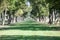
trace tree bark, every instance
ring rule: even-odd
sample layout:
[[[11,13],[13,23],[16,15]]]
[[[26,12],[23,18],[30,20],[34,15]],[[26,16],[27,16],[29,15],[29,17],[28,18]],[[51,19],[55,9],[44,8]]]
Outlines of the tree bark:
[[[39,22],[40,20],[40,12],[39,14]]]
[[[55,21],[55,9],[51,10],[53,11],[53,25]]]
[[[17,21],[17,15],[16,17],[16,23]]]
[[[12,11],[9,11],[11,12],[7,15],[9,15],[8,24],[12,24],[11,23],[12,18],[11,17]]]
[[[52,16],[52,11],[49,7],[49,24],[52,24],[52,19],[53,21]]]
[[[4,13],[2,13],[2,25],[4,25],[5,24]]]
[[[16,18],[14,14],[13,15],[13,23],[17,22],[16,21]]]
[[[9,14],[8,24],[12,23],[11,22],[11,14]]]
[[[6,24],[5,23],[5,18],[7,11],[7,9],[5,9],[5,10],[2,14],[2,25]]]

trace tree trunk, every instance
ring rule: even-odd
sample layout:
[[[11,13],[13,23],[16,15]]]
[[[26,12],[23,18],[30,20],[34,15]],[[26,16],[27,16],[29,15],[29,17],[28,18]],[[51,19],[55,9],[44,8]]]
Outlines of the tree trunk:
[[[17,21],[17,15],[16,17],[16,23]]]
[[[53,9],[53,25],[55,21],[55,9]]]
[[[16,21],[16,18],[14,14],[13,15],[13,23],[17,22]]]
[[[11,12],[7,15],[9,15],[8,24],[12,24],[11,23],[12,18],[11,17],[12,11],[9,11]]]
[[[52,16],[52,11],[53,10],[49,9],[49,24],[52,24],[52,19],[53,21]]]
[[[40,12],[39,14],[39,22],[40,20]]]
[[[6,24],[5,23],[5,17],[7,12],[6,8],[3,14],[2,12],[2,25]]]
[[[9,14],[8,24],[12,23],[11,22],[11,14]]]
[[[5,17],[3,16],[5,16],[3,12],[2,14],[2,25],[6,24],[5,23]]]
[[[13,23],[15,23],[16,22],[16,18],[14,16],[13,18]]]

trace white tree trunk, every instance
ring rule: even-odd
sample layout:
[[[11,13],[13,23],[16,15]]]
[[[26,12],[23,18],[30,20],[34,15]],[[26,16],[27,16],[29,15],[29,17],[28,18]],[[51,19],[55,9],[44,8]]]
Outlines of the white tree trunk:
[[[55,21],[55,10],[53,10],[53,25]]]
[[[4,13],[2,13],[2,25],[6,24],[5,23],[5,18],[7,17],[5,17],[7,12],[6,8]]]
[[[3,12],[2,14],[2,25],[6,24],[5,23],[5,16]]]
[[[17,22],[16,21],[16,18],[14,17],[13,23]]]

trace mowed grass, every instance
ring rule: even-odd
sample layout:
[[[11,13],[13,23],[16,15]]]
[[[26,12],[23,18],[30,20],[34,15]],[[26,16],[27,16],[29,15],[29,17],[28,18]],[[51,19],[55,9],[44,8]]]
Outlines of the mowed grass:
[[[6,36],[4,36],[4,35],[0,37],[1,40],[60,40],[60,37],[55,37],[51,36],[53,37],[49,36],[18,36],[18,35]]]
[[[8,25],[11,27],[8,27],[0,28],[0,39],[3,40],[60,40],[60,26],[55,26],[46,24],[42,24],[38,22],[34,21],[26,21],[22,22],[13,24]],[[16,36],[15,37],[15,35],[16,35]]]
[[[25,30],[0,30],[0,35],[18,35],[31,36],[35,36],[33,35],[42,36],[60,36],[60,31],[37,31]]]
[[[50,30],[55,31],[60,31],[60,27],[53,27],[45,26],[41,24],[37,25],[39,24],[20,24],[20,26],[12,26],[4,28],[0,28],[0,30],[11,30],[9,29],[13,30],[11,29],[22,30],[30,30],[34,31],[35,29],[35,31],[42,30],[47,30],[52,31]]]
[[[1,30],[6,30],[10,29],[13,30],[11,29],[23,30],[36,30],[34,31],[43,30],[51,30],[56,31],[60,31],[60,26],[55,26],[46,24],[42,24],[38,22],[34,21],[23,21],[23,22],[12,24],[8,25],[11,27],[1,28],[0,29]]]

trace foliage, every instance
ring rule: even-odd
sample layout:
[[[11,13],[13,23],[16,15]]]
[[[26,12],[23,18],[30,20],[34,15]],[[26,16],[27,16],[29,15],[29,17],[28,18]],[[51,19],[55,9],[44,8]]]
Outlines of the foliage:
[[[23,11],[24,10],[20,9],[16,11],[18,12],[15,13],[15,16],[19,16],[23,15]]]
[[[49,3],[49,7],[52,8],[56,8],[56,9],[60,8],[60,4],[59,6],[60,2],[60,0],[46,0],[47,3]]]
[[[37,16],[43,15],[48,16],[49,14],[49,7],[47,6],[49,6],[46,2],[46,0],[34,0],[32,1],[33,0],[30,1],[33,7],[32,12],[33,15]],[[35,14],[36,14],[37,15],[35,15]],[[40,14],[41,15],[39,15],[39,14]]]
[[[21,17],[21,15],[25,16],[24,12],[25,13],[26,13],[30,11],[31,13],[31,16],[38,17],[40,18],[42,14],[44,16],[49,16],[50,11],[53,11],[49,9],[56,9],[60,10],[60,0],[5,0],[0,0],[0,13],[2,13],[6,10],[8,12],[5,12],[9,14],[8,11],[13,14],[17,16],[20,15]],[[27,1],[28,1],[32,4],[31,5],[29,9],[28,6],[26,4]],[[31,10],[32,10],[33,11],[31,11]],[[51,17],[51,19],[52,19],[52,18]]]

